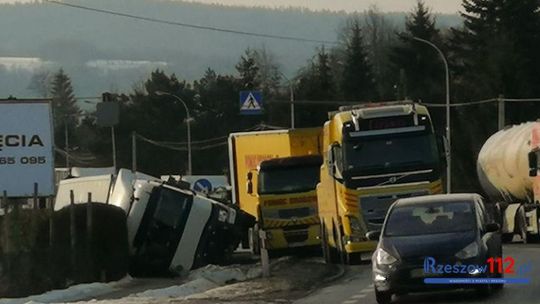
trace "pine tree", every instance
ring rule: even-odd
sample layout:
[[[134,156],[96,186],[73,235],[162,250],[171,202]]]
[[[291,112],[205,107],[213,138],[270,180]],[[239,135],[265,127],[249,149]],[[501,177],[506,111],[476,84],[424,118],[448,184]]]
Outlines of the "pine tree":
[[[442,48],[442,39],[436,25],[435,19],[422,1],[418,1],[413,12],[407,16],[405,27],[405,31],[399,34],[401,45],[393,48],[391,59],[395,67],[394,77],[398,94],[398,99],[403,99],[422,100],[432,102],[443,102],[445,93],[444,80],[444,68],[440,58],[436,51],[431,47],[423,43],[413,40],[412,37],[417,37],[431,42]]]
[[[540,93],[539,81],[540,60],[537,55],[540,48],[540,3],[535,0],[509,1],[492,0],[463,0],[464,11],[462,15],[464,19],[464,27],[460,29],[453,29],[452,45],[455,55],[454,62],[458,63],[458,75],[465,92],[475,98],[491,98],[500,94],[510,97],[530,97]]]
[[[245,52],[241,57],[240,60],[236,66],[237,71],[240,75],[240,80],[242,87],[246,90],[251,90],[259,88],[260,84],[258,74],[259,76],[259,68],[256,62],[256,52],[248,48]]]
[[[72,85],[70,78],[64,71],[65,70],[61,69],[53,75],[51,86],[51,91],[53,112],[55,131],[55,136],[57,143],[63,143],[65,140],[65,129],[68,128],[68,134],[73,134],[74,131],[79,122],[80,110],[76,102]]]
[[[359,101],[367,101],[375,97],[376,93],[376,88],[374,82],[372,69],[367,59],[367,52],[364,45],[361,27],[358,18],[354,18],[351,23],[348,33],[342,81],[341,88],[344,98],[348,100]]]

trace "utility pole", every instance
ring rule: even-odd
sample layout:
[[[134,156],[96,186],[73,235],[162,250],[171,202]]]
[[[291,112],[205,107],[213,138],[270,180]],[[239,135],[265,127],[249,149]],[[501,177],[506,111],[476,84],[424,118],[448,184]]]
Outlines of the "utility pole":
[[[64,128],[65,144],[66,162],[66,167],[69,171],[70,166],[70,162],[69,145],[69,139],[68,122],[67,115],[66,115],[64,123]]]
[[[137,145],[136,140],[137,140],[136,136],[137,136],[135,131],[133,131],[132,134],[132,170],[134,174],[137,170],[137,166],[136,143]]]
[[[499,95],[498,98],[498,129],[500,130],[504,129],[505,125],[505,102],[504,97],[503,95]]]
[[[155,94],[159,96],[170,96],[176,99],[184,106],[186,113],[187,133],[188,165],[187,175],[191,175],[192,173],[192,161],[191,140],[191,133],[190,124],[191,118],[189,110],[186,103],[178,96],[173,94],[161,91],[156,91]]]

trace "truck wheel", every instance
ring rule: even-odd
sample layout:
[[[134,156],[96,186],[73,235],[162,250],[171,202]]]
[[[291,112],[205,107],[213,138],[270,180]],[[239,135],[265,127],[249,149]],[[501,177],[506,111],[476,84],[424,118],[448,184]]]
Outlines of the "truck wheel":
[[[513,239],[514,235],[513,233],[504,233],[506,234],[502,234],[501,238],[503,243],[511,243]]]
[[[387,304],[391,303],[392,299],[392,294],[388,291],[378,291],[376,288],[375,290],[375,294],[376,300],[378,304]]]
[[[525,210],[521,207],[518,212],[518,217],[519,215],[518,222],[518,227],[519,231],[518,232],[521,238],[523,243],[526,244],[528,243],[528,236],[526,219]]]
[[[333,262],[332,261],[330,255],[330,248],[328,244],[328,239],[326,229],[324,222],[322,222],[320,227],[321,227],[320,237],[321,239],[321,246],[323,257],[325,261],[325,263],[329,264]]]

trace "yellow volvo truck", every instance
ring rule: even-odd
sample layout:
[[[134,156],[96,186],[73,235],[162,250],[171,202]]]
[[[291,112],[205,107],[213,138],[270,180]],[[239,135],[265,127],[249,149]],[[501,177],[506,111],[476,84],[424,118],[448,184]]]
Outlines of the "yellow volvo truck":
[[[369,258],[377,243],[366,238],[366,232],[380,230],[389,207],[396,199],[430,194],[443,193],[442,180],[443,169],[445,165],[445,151],[442,138],[435,135],[428,110],[425,106],[410,102],[389,102],[385,103],[340,107],[338,111],[329,113],[329,119],[325,124],[323,130],[323,150],[324,162],[321,168],[320,182],[317,187],[318,207],[321,224],[321,236],[323,253],[327,262],[341,261],[351,263]]]
[[[303,129],[234,133],[229,135],[229,152],[232,194],[233,202],[238,204],[241,209],[257,218],[257,223],[249,235],[250,246],[255,253],[259,252],[260,246],[258,239],[259,229],[263,229],[267,236],[267,249],[272,250],[310,246],[320,246],[319,234],[320,230],[317,208],[316,186],[319,181],[320,168],[322,164],[320,153],[321,128],[308,128]]]

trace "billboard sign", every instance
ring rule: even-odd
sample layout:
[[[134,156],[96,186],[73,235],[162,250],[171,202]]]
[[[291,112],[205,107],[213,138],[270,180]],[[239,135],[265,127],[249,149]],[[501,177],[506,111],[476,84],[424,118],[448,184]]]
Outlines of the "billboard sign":
[[[0,101],[0,193],[6,191],[8,197],[32,197],[34,193],[34,183],[38,184],[38,196],[53,196],[55,191],[54,176],[54,148],[52,114],[50,101],[16,101]]]

